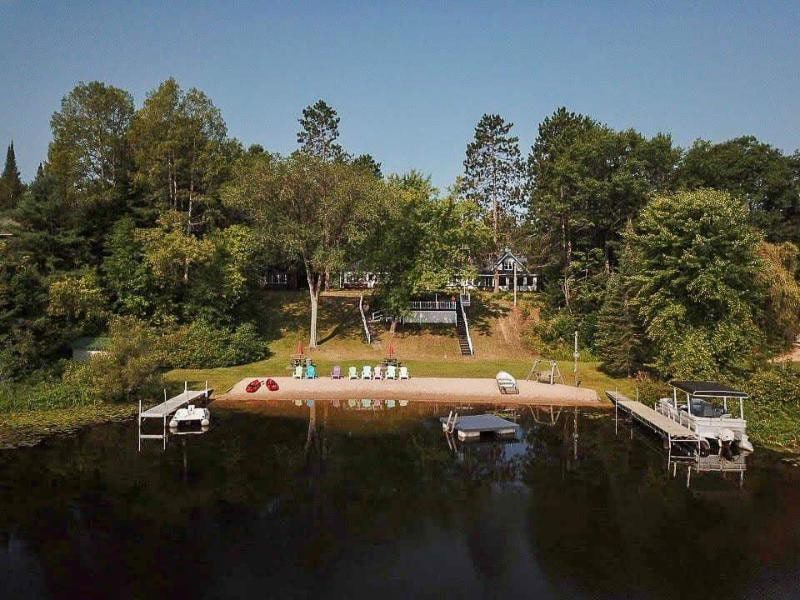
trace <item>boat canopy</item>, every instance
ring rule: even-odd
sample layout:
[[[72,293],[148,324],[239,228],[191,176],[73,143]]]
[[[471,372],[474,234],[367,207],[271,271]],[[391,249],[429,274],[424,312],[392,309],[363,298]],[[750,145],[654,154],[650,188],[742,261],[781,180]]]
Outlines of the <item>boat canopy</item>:
[[[671,386],[686,393],[695,398],[738,398],[743,399],[749,397],[745,392],[736,390],[718,382],[710,381],[686,380],[670,381]]]

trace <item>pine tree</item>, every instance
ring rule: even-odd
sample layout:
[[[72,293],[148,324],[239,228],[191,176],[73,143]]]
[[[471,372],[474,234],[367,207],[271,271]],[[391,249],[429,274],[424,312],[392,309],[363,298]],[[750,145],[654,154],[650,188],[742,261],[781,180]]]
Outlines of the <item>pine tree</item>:
[[[603,303],[598,314],[596,341],[596,347],[602,359],[602,368],[610,374],[632,376],[643,364],[643,352],[641,336],[635,313],[629,302],[621,276],[615,273],[608,280]]]
[[[0,176],[0,210],[5,209],[13,208],[16,204],[24,191],[25,187],[21,180],[17,166],[13,141],[12,141],[7,150],[6,160],[2,176]]]
[[[304,109],[302,118],[298,120],[302,128],[297,135],[297,141],[301,147],[301,151],[325,160],[333,160],[345,158],[346,154],[340,145],[336,143],[339,133],[338,127],[340,120],[335,110],[322,99]]]
[[[493,251],[495,258],[500,252],[503,241],[500,230],[503,218],[511,214],[519,206],[521,199],[521,188],[522,164],[518,142],[518,137],[509,135],[514,123],[507,122],[499,115],[484,114],[475,128],[474,140],[467,146],[464,164],[465,173],[461,189],[467,197],[478,202],[490,219],[493,233]],[[499,275],[495,267],[494,281],[495,292],[499,289]]]

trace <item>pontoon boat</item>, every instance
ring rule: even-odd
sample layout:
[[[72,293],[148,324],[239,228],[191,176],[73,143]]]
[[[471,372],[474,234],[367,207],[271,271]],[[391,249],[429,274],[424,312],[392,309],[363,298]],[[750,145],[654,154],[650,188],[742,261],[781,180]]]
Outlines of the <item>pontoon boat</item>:
[[[744,417],[743,402],[748,396],[745,392],[735,390],[719,382],[687,380],[669,382],[673,389],[672,398],[661,398],[656,405],[657,411],[700,435],[711,443],[716,443],[720,446],[735,446],[742,450],[753,452],[753,447],[746,433],[746,421]],[[729,412],[729,403],[739,400],[738,415]],[[679,398],[679,392],[684,395],[685,400]]]

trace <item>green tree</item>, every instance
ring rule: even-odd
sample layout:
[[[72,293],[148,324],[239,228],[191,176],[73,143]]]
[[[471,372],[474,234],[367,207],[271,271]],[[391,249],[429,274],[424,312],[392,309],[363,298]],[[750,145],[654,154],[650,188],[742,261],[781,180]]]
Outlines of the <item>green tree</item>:
[[[638,316],[632,306],[620,275],[615,273],[608,280],[602,305],[599,310],[595,346],[601,358],[601,365],[604,370],[613,375],[631,376],[644,365],[644,350]]]
[[[539,132],[528,159],[528,179],[529,213],[535,234],[543,239],[546,261],[561,268],[569,266],[576,252],[587,253],[596,248],[601,249],[609,268],[617,262],[616,252],[624,226],[644,205],[651,193],[668,190],[672,185],[675,167],[680,155],[668,136],[659,134],[649,140],[634,130],[616,131],[585,116],[569,112],[561,108],[540,124]]]
[[[796,278],[800,264],[800,252],[796,246],[788,241],[778,245],[764,242],[759,245],[758,253],[761,259],[762,268],[759,273],[759,282],[767,291],[765,298],[766,304],[762,319],[762,327],[771,341],[783,347],[795,340],[800,333],[800,285]]]
[[[630,300],[643,324],[647,340],[653,351],[655,367],[664,375],[685,378],[708,378],[739,370],[764,340],[756,324],[757,311],[763,300],[763,289],[756,284],[762,266],[757,253],[760,235],[750,224],[746,205],[728,193],[711,190],[698,190],[654,197],[625,234],[625,284],[631,292]]]
[[[413,170],[403,176],[389,176],[390,201],[380,215],[381,223],[375,228],[368,253],[372,269],[381,273],[379,292],[384,307],[393,318],[392,332],[396,326],[397,319],[407,312],[409,300],[420,293],[443,290],[453,282],[471,278],[474,274],[469,264],[472,249],[484,247],[490,233],[479,216],[479,208],[473,201],[460,198],[455,192],[442,199],[428,178]]]
[[[87,271],[80,273],[72,273],[58,278],[50,283],[48,294],[49,298],[47,310],[49,315],[63,319],[77,329],[74,333],[83,333],[82,328],[102,321],[108,316],[108,303],[105,292],[102,288],[96,273],[92,271]]]
[[[132,96],[128,92],[101,82],[94,81],[89,83],[81,83],[62,99],[60,111],[54,113],[51,119],[53,138],[48,151],[49,168],[63,187],[66,198],[76,201],[108,201],[112,189],[127,183],[130,166],[130,154],[127,137],[134,111]]]
[[[25,187],[21,180],[19,171],[17,167],[14,145],[12,141],[7,150],[6,160],[2,174],[0,177],[0,211],[14,208],[21,197]]]
[[[137,236],[143,245],[144,259],[156,277],[164,281],[164,285],[174,286],[180,284],[188,284],[190,280],[190,270],[192,266],[208,262],[211,258],[213,250],[211,242],[186,233],[184,216],[177,212],[166,212],[159,220],[157,228],[138,229]]]
[[[114,318],[109,325],[109,344],[104,355],[98,356],[85,363],[71,363],[65,371],[63,381],[73,389],[84,390],[90,398],[97,402],[107,401],[130,400],[132,394],[154,392],[161,384],[159,357],[156,337],[147,324],[132,317],[128,316]]]
[[[745,200],[750,210],[752,222],[761,228],[770,241],[793,241],[800,244],[800,182],[794,158],[786,156],[779,150],[749,135],[717,144],[702,140],[697,140],[682,159],[679,171],[679,184],[687,189],[712,188],[726,191]]]
[[[297,153],[287,159],[266,155],[253,157],[243,162],[228,195],[229,205],[247,216],[253,224],[253,232],[260,235],[287,259],[300,261],[305,268],[309,289],[311,316],[309,347],[317,348],[317,322],[320,293],[328,274],[342,269],[359,258],[368,235],[375,225],[386,199],[385,183],[343,161],[330,161],[305,153]]]
[[[503,247],[508,241],[502,230],[509,220],[514,223],[514,213],[521,203],[521,188],[522,164],[518,141],[518,137],[509,134],[514,123],[507,122],[499,115],[484,114],[476,126],[473,141],[468,144],[464,163],[463,192],[467,198],[477,202],[484,210],[490,220],[493,235],[491,252],[493,257],[498,256]],[[499,271],[495,266],[494,279],[494,291],[499,291]]]
[[[142,107],[136,114],[131,128],[130,139],[134,154],[136,167],[134,179],[142,194],[139,210],[153,218],[156,210],[179,210],[187,213],[187,228],[203,215],[213,221],[219,219],[215,211],[219,203],[219,188],[229,177],[233,159],[240,154],[239,143],[227,139],[227,128],[220,111],[203,92],[194,88],[184,92],[176,81],[170,77],[149,94]]]
[[[102,269],[106,285],[113,295],[114,309],[117,314],[128,315],[143,319],[152,315],[157,293],[152,275],[145,260],[143,243],[137,237],[136,221],[129,215],[119,220],[114,226],[106,242],[105,251],[106,257],[102,265]]]
[[[381,168],[381,163],[377,162],[370,154],[362,154],[352,160],[353,165],[366,171],[372,174],[378,178],[383,178],[383,174]]]
[[[297,143],[301,146],[301,151],[324,160],[333,160],[345,158],[346,154],[340,145],[336,141],[339,136],[339,125],[340,119],[335,110],[321,99],[315,103],[306,107],[302,112],[302,116],[299,120],[301,128],[297,135]]]

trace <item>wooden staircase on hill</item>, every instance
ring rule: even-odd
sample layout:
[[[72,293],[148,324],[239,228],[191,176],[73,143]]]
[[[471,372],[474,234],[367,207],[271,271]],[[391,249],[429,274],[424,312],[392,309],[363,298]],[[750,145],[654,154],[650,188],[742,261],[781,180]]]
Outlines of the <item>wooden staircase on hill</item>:
[[[461,354],[465,356],[470,356],[474,355],[474,348],[470,334],[464,305],[460,297],[458,298],[456,310],[456,327],[458,335]]]

